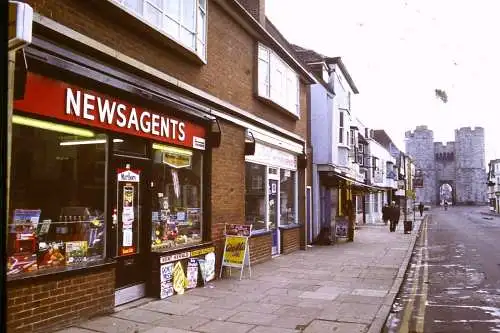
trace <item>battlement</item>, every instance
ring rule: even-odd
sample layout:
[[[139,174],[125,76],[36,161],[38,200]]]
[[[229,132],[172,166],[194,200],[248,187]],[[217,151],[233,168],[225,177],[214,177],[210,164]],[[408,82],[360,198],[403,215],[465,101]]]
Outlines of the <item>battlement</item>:
[[[476,126],[478,127],[463,127],[454,131],[456,136],[466,134],[474,135],[476,136],[480,135],[484,135],[484,128],[482,127]]]
[[[453,141],[451,142],[445,142],[447,143],[439,142],[434,142],[434,145],[435,149],[440,150],[453,150],[455,147],[455,142]]]
[[[433,138],[433,131],[428,129],[429,128],[425,125],[420,125],[415,127],[417,128],[413,131],[406,131],[405,133],[405,137],[408,138],[415,138],[415,136],[418,136],[420,138]]]

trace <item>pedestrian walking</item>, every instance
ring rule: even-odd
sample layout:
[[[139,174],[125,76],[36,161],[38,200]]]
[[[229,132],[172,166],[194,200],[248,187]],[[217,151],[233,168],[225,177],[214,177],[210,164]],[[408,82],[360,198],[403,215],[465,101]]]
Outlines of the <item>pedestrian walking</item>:
[[[396,203],[395,201],[392,201],[391,205],[389,208],[390,231],[391,232],[395,232],[397,225],[399,221],[400,215],[400,208]]]
[[[386,226],[388,224],[389,218],[389,205],[386,203],[382,208],[382,218]]]
[[[424,204],[421,202],[420,201],[418,208],[420,213],[420,217],[422,217],[424,209]]]

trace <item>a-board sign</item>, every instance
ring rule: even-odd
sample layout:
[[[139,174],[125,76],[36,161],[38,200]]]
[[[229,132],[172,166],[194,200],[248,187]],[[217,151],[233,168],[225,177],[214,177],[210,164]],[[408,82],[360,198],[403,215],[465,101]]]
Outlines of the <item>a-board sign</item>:
[[[339,218],[339,219],[335,221],[335,236],[339,238],[347,238],[348,236],[348,230],[349,222],[347,218]]]
[[[252,226],[248,225],[226,224],[225,229],[225,236],[226,234],[223,256],[221,266],[220,276],[222,277],[223,266],[232,267],[241,268],[240,276],[240,280],[242,277],[244,266],[248,266],[249,271],[251,275],[250,263],[249,242]]]

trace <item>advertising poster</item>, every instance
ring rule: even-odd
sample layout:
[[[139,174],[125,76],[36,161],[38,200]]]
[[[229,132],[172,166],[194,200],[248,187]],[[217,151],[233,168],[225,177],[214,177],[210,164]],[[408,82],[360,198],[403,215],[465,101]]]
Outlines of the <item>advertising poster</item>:
[[[184,291],[187,284],[186,277],[183,270],[182,263],[178,260],[174,267],[173,272],[173,285],[174,291],[178,293],[179,294],[184,294]]]
[[[239,267],[243,267],[245,257],[246,247],[247,242],[248,238],[240,236],[227,236],[226,239],[224,254],[223,259],[223,265],[226,266]]]
[[[205,279],[204,277],[205,282],[208,282],[214,279],[215,279],[215,253],[212,252],[205,255]]]
[[[118,181],[117,186],[118,194],[118,210],[117,214],[119,219],[119,230],[120,236],[119,240],[120,248],[120,255],[130,255],[135,253],[137,235],[134,235],[134,228],[136,228],[138,221],[138,216],[135,215],[138,211],[139,201],[138,192],[139,194],[140,170],[122,169],[118,169],[117,172]]]
[[[169,263],[160,266],[160,298],[163,299],[171,296],[174,294],[173,283],[173,270],[174,266],[173,263]]]
[[[67,259],[67,251],[64,242],[40,242],[37,254],[37,263],[39,268],[47,267],[62,266],[66,265]]]
[[[187,288],[189,289],[194,288],[197,286],[199,270],[198,267],[198,260],[196,259],[190,259],[188,260],[187,269]]]
[[[205,259],[198,259],[199,269],[201,276],[203,280],[203,283],[206,284],[206,274],[205,263]]]
[[[66,261],[68,265],[82,263],[87,261],[88,246],[87,241],[74,241],[65,243],[66,255]]]

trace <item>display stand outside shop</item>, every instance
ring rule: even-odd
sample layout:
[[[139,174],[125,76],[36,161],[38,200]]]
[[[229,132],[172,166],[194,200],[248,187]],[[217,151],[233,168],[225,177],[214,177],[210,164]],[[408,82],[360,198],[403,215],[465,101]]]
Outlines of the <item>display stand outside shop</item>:
[[[229,271],[233,267],[240,269],[240,281],[242,278],[245,266],[249,267],[248,268],[250,278],[251,276],[250,256],[249,245],[249,240],[251,233],[252,225],[225,224],[225,244],[220,273],[221,278],[224,266],[229,267]]]

